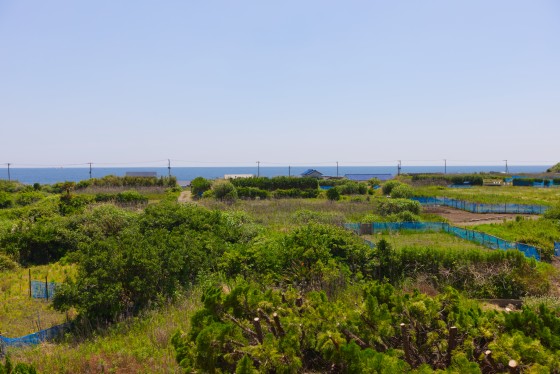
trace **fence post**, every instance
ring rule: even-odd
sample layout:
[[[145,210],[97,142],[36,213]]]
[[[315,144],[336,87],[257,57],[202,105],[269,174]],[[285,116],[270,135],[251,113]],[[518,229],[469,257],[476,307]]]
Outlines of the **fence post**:
[[[48,275],[46,275],[45,278],[45,289],[46,299],[48,302],[49,297],[48,282]]]
[[[29,274],[28,272],[29,276],[28,278],[29,282],[29,297],[32,298],[32,294],[31,277],[31,269],[29,269]]]

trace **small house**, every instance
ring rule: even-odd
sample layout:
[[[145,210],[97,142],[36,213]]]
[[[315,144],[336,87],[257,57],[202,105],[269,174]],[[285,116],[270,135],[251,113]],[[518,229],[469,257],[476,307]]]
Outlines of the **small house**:
[[[301,176],[302,177],[321,178],[323,177],[323,174],[320,172],[314,169],[308,169],[302,173]]]

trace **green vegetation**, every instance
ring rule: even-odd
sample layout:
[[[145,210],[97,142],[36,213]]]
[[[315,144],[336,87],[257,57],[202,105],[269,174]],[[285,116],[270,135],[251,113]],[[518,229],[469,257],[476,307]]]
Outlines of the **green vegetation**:
[[[374,247],[340,226],[347,221],[395,220],[408,221],[435,219],[422,213],[420,203],[404,198],[421,190],[397,181],[384,183],[390,198],[371,193],[368,184],[341,182],[324,193],[303,178],[256,178],[211,182],[201,179],[192,185],[197,204],[177,204],[178,190],[167,190],[157,202],[145,195],[143,187],[97,192],[69,184],[31,187],[7,186],[1,198],[12,202],[0,209],[0,284],[3,299],[0,311],[0,328],[21,325],[14,334],[23,334],[27,310],[35,313],[39,305],[52,313],[53,323],[67,315],[73,320],[72,331],[56,343],[9,351],[15,361],[35,365],[40,372],[192,372],[435,372],[479,372],[488,368],[484,352],[491,348],[495,372],[506,371],[509,360],[514,359],[526,370],[552,372],[560,370],[557,360],[560,310],[555,303],[534,302],[510,314],[494,310],[483,310],[473,298],[520,298],[543,301],[557,291],[553,266],[531,260],[516,251],[491,251],[443,233],[407,233],[374,235]],[[65,283],[57,290],[53,304],[28,299],[25,287],[27,265],[38,277]],[[553,238],[559,221],[555,209],[533,226],[523,220],[501,229],[541,237],[547,231]]]
[[[550,168],[548,169],[547,170],[548,173],[560,173],[560,163],[558,163],[556,164]]]
[[[434,174],[416,174],[412,176],[412,182],[428,182],[432,184],[437,184],[441,182],[448,184],[459,185],[463,185],[482,186],[484,181],[482,176],[477,174],[473,175],[456,175]]]

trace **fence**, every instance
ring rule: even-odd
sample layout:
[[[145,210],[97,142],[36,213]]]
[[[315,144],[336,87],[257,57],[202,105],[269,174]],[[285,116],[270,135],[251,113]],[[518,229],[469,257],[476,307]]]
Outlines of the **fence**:
[[[48,282],[31,280],[33,281],[30,281],[31,295],[32,298],[40,298],[47,299],[52,298],[56,291],[58,284],[53,282]]]
[[[360,235],[369,234],[374,234],[378,232],[397,231],[405,230],[431,232],[446,232],[454,235],[460,238],[480,244],[488,248],[504,250],[515,249],[524,253],[526,257],[531,257],[540,260],[540,249],[536,247],[516,242],[510,242],[494,236],[485,233],[453,226],[447,223],[437,222],[375,222],[366,224],[360,223],[348,223],[344,225],[346,229],[351,230]]]
[[[0,335],[0,344],[10,347],[19,347],[38,344],[44,341],[50,340],[54,339],[59,336],[69,327],[69,323],[65,323],[65,324],[54,326],[50,328],[46,329],[27,335],[20,337],[15,338],[11,338],[5,337]]]
[[[560,242],[555,242],[554,245],[554,255],[558,257],[560,257]]]
[[[500,204],[490,204],[476,203],[460,200],[443,197],[415,197],[411,199],[417,201],[423,205],[442,205],[475,213],[497,213],[538,214],[542,214],[550,207],[539,205],[509,204],[508,203]]]

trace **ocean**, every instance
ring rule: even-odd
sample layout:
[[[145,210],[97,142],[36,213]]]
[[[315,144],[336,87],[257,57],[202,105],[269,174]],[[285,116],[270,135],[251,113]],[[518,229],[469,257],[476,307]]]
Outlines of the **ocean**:
[[[171,167],[171,174],[181,181],[189,181],[199,176],[209,179],[223,178],[225,174],[251,174],[269,177],[278,176],[299,175],[307,169],[315,169],[327,176],[343,176],[347,174],[367,173],[376,174],[397,174],[397,166],[339,166],[331,166],[263,167],[250,166],[252,167]],[[10,170],[10,180],[16,180],[22,183],[29,184],[37,183],[44,184],[51,184],[66,181],[78,182],[89,178],[89,168],[12,168]],[[93,167],[91,177],[98,178],[108,175],[124,176],[127,171],[144,171],[157,172],[157,176],[168,176],[168,169],[164,167],[134,167],[100,168]],[[505,172],[505,165],[495,166],[447,166],[447,173]],[[444,166],[402,166],[401,173],[444,173]],[[519,166],[511,165],[508,173],[541,173],[551,166],[528,165]],[[8,168],[0,168],[0,179],[8,179]]]

